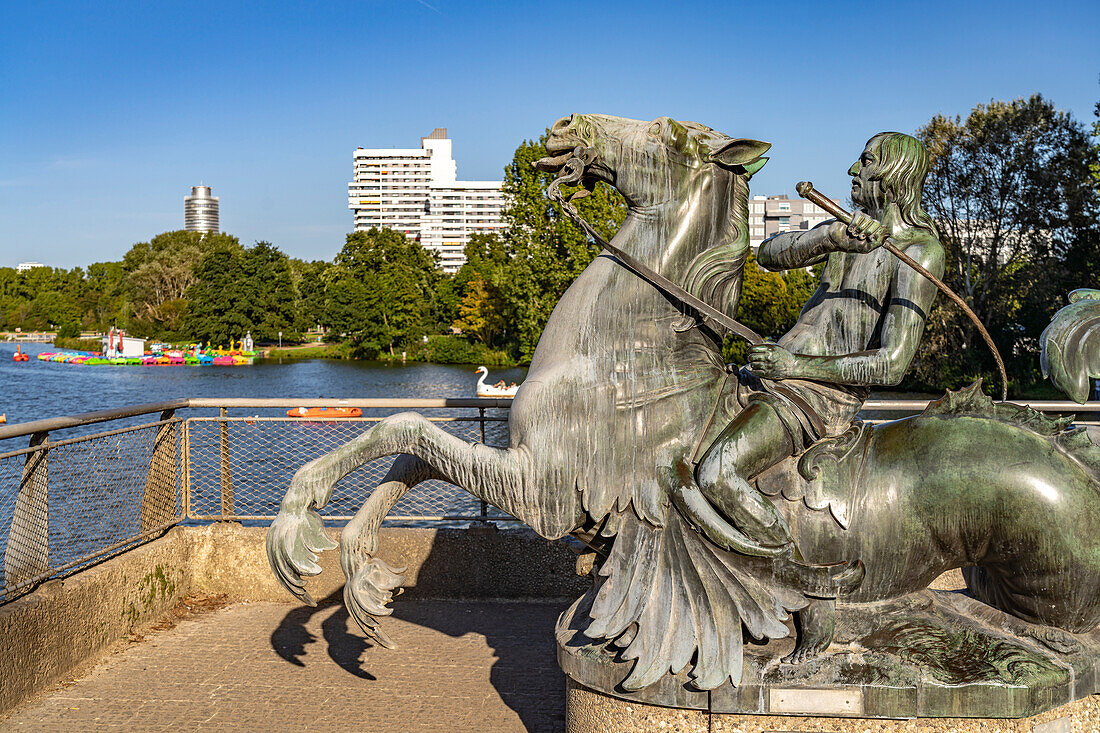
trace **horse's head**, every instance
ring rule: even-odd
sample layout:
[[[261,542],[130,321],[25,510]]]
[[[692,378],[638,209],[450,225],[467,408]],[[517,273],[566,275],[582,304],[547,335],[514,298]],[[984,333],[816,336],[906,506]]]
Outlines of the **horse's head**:
[[[735,139],[700,124],[661,117],[649,122],[596,114],[573,114],[553,124],[546,145],[549,156],[536,164],[540,170],[560,172],[550,194],[554,195],[561,184],[582,185],[589,189],[599,180],[609,184],[623,195],[640,226],[622,228],[632,235],[619,245],[687,288],[690,292],[731,315],[735,313],[740,293],[742,269],[749,251],[748,222],[748,179],[768,161],[763,155],[771,144],[749,139]]]
[[[749,139],[735,139],[694,122],[679,122],[668,117],[645,121],[595,114],[574,114],[559,120],[551,127],[546,146],[551,157],[538,162],[543,170],[557,170],[574,158],[582,157],[583,173],[580,182],[590,185],[596,181],[603,181],[615,187],[634,208],[683,199],[705,179],[723,171],[747,178],[762,167],[767,159],[761,157],[771,144]]]

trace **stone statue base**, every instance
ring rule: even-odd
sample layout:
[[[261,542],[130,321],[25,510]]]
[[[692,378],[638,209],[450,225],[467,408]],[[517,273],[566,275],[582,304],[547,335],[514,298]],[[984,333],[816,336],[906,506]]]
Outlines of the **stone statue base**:
[[[838,608],[836,639],[825,655],[797,665],[781,662],[794,648],[794,635],[762,645],[746,644],[743,677],[736,688],[730,683],[709,692],[695,689],[685,672],[666,676],[657,683],[638,691],[625,691],[621,685],[633,663],[622,659],[616,646],[585,637],[591,593],[574,603],[559,619],[557,630],[559,664],[573,682],[609,697],[641,704],[711,713],[862,718],[1028,718],[1069,704],[1099,692],[1100,632],[1073,635],[1056,629],[1028,624],[998,611],[960,592],[926,590],[894,601]]]
[[[710,713],[704,710],[670,708],[628,701],[589,689],[567,678],[566,707],[566,732],[571,733],[621,733],[641,731],[675,731],[679,733],[818,733],[848,733],[866,730],[878,733],[1065,733],[1100,730],[1100,697],[1088,697],[1029,718],[1011,719],[951,718],[928,719],[875,720],[872,726],[859,725],[853,718],[810,716],[745,715]]]

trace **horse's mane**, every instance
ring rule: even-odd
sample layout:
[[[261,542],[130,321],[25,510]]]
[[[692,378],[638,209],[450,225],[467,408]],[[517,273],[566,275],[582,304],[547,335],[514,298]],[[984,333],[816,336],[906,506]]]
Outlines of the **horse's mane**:
[[[747,176],[732,174],[731,211],[726,223],[726,230],[720,234],[715,245],[698,255],[689,266],[684,278],[686,290],[731,316],[736,315],[743,278],[743,268],[749,252],[748,223],[748,203],[749,189]],[[689,135],[696,144],[704,148],[717,149],[730,140],[729,136],[700,123],[683,121],[679,123],[689,130]]]

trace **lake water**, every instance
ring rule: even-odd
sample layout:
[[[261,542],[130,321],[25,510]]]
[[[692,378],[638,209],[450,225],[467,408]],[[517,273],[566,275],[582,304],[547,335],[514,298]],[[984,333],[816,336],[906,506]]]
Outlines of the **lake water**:
[[[37,361],[36,354],[55,350],[50,344],[24,344],[31,362],[12,362],[15,344],[0,342],[0,413],[6,413],[8,424],[131,405],[191,397],[228,397],[285,398],[293,406],[295,398],[474,398],[477,378],[473,367],[410,363],[406,365],[332,360],[259,361],[255,365],[238,367],[122,367],[77,365]],[[140,530],[138,511],[150,459],[154,431],[146,429],[50,449],[49,550],[52,566],[86,557]],[[326,423],[291,421],[244,421],[252,416],[283,417],[286,409],[241,409],[230,412],[242,420],[229,424],[229,463],[235,515],[273,516],[294,472],[304,463],[352,439],[366,428],[365,423]],[[193,516],[220,515],[222,511],[221,423],[199,419],[188,423],[188,485]],[[428,482],[411,491],[393,510],[391,517],[470,516],[480,513],[480,503],[464,491],[441,482]],[[353,514],[384,475],[392,459],[382,459],[356,470],[342,480],[323,514],[329,518]],[[476,421],[442,422],[439,426],[465,439],[503,447],[509,444],[505,410],[489,410],[484,438]],[[0,461],[0,548],[4,548],[25,459],[17,456]],[[52,433],[52,441],[156,420],[152,415]],[[526,368],[492,370],[488,381],[522,382]],[[477,410],[421,410],[426,416],[477,417]],[[0,452],[26,447],[26,437],[0,441]],[[198,418],[218,415],[216,410],[185,410],[179,415]],[[368,418],[394,413],[390,410],[364,410]]]
[[[22,349],[32,357],[29,362],[13,362],[16,344],[0,342],[0,414],[6,414],[8,425],[40,419],[187,397],[229,397],[286,398],[292,406],[296,398],[475,398],[477,376],[474,367],[425,364],[400,365],[332,360],[262,360],[249,367],[123,367],[78,365],[38,361],[36,354],[57,349],[48,344],[24,344]],[[139,507],[151,455],[153,430],[142,430],[51,449],[49,469],[49,553],[51,568],[83,558],[140,531]],[[284,421],[229,424],[230,464],[236,514],[272,516],[296,468],[360,434],[368,425],[361,422],[327,423]],[[197,515],[220,515],[222,507],[219,423],[199,420],[189,424],[189,478],[192,511]],[[479,515],[481,504],[460,488],[431,481],[410,492],[391,514],[411,516]],[[353,515],[385,473],[392,459],[382,459],[351,473],[341,484],[323,513],[327,516]],[[0,461],[0,553],[5,549],[24,460],[20,455]],[[51,433],[53,441],[157,420],[156,414]],[[484,440],[491,445],[507,445],[505,410],[489,410]],[[477,422],[455,422],[440,424],[469,441],[482,440]],[[489,381],[522,382],[526,368],[491,370]],[[286,409],[241,409],[232,410],[230,415],[284,417]],[[475,410],[421,410],[426,415],[478,417]],[[0,453],[26,447],[27,437],[0,440]],[[186,417],[215,416],[218,410],[185,410],[177,414]],[[382,416],[395,410],[364,410],[364,416]],[[0,562],[0,590],[5,574]]]
[[[93,366],[43,362],[34,358],[38,353],[57,350],[50,344],[23,344],[23,350],[32,356],[31,362],[12,362],[16,344],[0,342],[0,414],[6,414],[8,424],[64,415],[188,397],[329,398],[474,398],[477,378],[473,367],[424,364],[391,365],[386,363],[333,360],[261,360],[252,366],[230,367],[193,367]],[[521,382],[527,373],[525,368],[491,370],[488,381]]]

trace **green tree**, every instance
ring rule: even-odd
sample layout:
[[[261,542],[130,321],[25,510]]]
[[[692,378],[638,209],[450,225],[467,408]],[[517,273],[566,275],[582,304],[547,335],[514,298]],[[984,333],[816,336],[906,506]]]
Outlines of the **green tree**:
[[[57,337],[65,339],[70,339],[79,338],[81,332],[80,325],[75,322],[69,322],[59,327],[57,331]]]
[[[43,330],[79,320],[80,307],[78,302],[82,291],[84,274],[81,268],[67,270],[48,267],[38,267],[19,273],[9,267],[0,273],[0,312],[6,327]]]
[[[83,292],[79,300],[83,326],[90,329],[104,331],[119,321],[125,299],[125,276],[121,262],[100,262],[89,265],[85,276]]]
[[[228,345],[230,341],[243,337],[251,325],[247,315],[242,308],[241,286],[244,279],[243,254],[239,247],[223,242],[210,248],[195,267],[193,281],[185,292],[189,306],[188,325],[188,336],[215,345]]]
[[[88,267],[87,271],[80,267],[69,270],[46,267],[39,267],[20,273],[12,268],[0,268],[0,328],[45,328],[49,326],[74,325],[79,329],[84,326],[95,328],[110,323],[122,299],[118,296],[122,273],[119,263],[96,263]]]
[[[78,317],[78,311],[73,300],[64,293],[57,290],[45,290],[36,294],[30,305],[30,310],[27,319],[32,328],[41,329],[56,328],[64,324],[77,321]]]
[[[566,289],[600,251],[546,193],[555,175],[533,169],[532,162],[547,156],[545,134],[537,141],[525,141],[516,149],[512,162],[506,167],[502,189],[508,195],[503,217],[509,226],[499,237],[499,242],[484,238],[477,246],[485,251],[485,259],[473,269],[484,269],[482,280],[498,291],[507,308],[502,320],[510,324],[509,336],[520,359],[529,360],[552,310]],[[626,216],[625,200],[611,187],[598,183],[593,193],[577,202],[578,211],[603,237],[610,239]]]
[[[25,301],[20,292],[20,280],[19,275],[15,269],[10,267],[0,267],[0,327],[11,329],[17,327],[18,309]]]
[[[460,307],[469,282],[471,278],[463,274],[460,278],[461,268],[459,273],[451,274],[442,273],[437,283],[434,299],[435,306],[433,316],[434,326],[432,330],[437,333],[446,333],[460,317]],[[465,274],[472,275],[471,271],[467,270]]]
[[[275,341],[281,331],[285,339],[298,339],[297,326],[299,319],[297,315],[298,295],[289,258],[271,243],[260,241],[243,253],[241,265],[242,279],[238,289],[239,299],[238,308],[242,310],[253,338],[260,341]]]
[[[122,267],[125,274],[130,313],[134,322],[127,325],[133,330],[144,330],[157,337],[186,331],[186,303],[182,302],[188,289],[196,281],[198,264],[210,251],[231,249],[239,252],[243,249],[236,237],[225,234],[179,231],[158,234],[148,242],[136,243],[124,256]]]
[[[324,321],[326,272],[331,265],[322,261],[305,262],[293,258],[290,262],[291,272],[298,295],[298,301],[296,309],[297,321],[297,330],[304,331],[312,329]]]
[[[368,290],[367,284],[355,278],[352,274],[341,268],[333,267],[326,271],[325,304],[323,315],[323,324],[338,336],[355,338],[362,328],[363,314],[367,312]]]
[[[1089,163],[1089,168],[1096,188],[1100,192],[1100,100],[1095,104],[1094,115],[1097,119],[1092,126],[1092,135],[1094,139],[1093,151],[1094,159]]]
[[[426,334],[431,321],[437,284],[441,275],[434,255],[400,233],[385,229],[373,229],[349,234],[344,246],[326,273],[324,322],[326,326],[349,337],[365,355],[385,348],[393,355],[394,349]]]
[[[513,274],[514,265],[506,248],[507,242],[502,236],[488,234],[474,234],[463,250],[467,261],[452,280],[452,303],[441,304],[440,311],[446,310],[450,318],[447,327],[454,327],[467,332],[481,340],[475,333],[481,330],[468,320],[471,316],[487,325],[492,324],[489,329],[492,343],[518,351],[516,344],[509,341],[515,335],[510,326],[516,319],[516,308],[503,291],[503,286]]]
[[[296,310],[298,298],[288,257],[272,244],[262,241],[245,250],[224,241],[206,253],[194,270],[195,280],[186,292],[190,328],[186,335],[221,344],[238,341],[250,332],[256,341],[275,341],[280,330],[288,340],[296,338]]]
[[[1038,335],[1072,287],[1095,286],[1095,273],[1100,273],[1096,236],[1097,192],[1092,184],[1089,167],[1097,158],[1084,126],[1038,94],[1026,99],[977,105],[965,119],[936,116],[916,133],[928,147],[934,161],[923,195],[926,208],[937,221],[948,257],[945,281],[964,298],[990,330],[1015,381],[1028,384],[1037,378]],[[926,336],[913,373],[918,384],[955,386],[983,373],[992,374],[992,361],[970,321],[941,298],[929,319]]]
[[[487,346],[491,346],[497,336],[504,331],[505,324],[504,317],[505,312],[504,304],[497,289],[479,277],[469,283],[466,295],[459,307],[459,318],[453,325],[464,333],[468,333]]]

